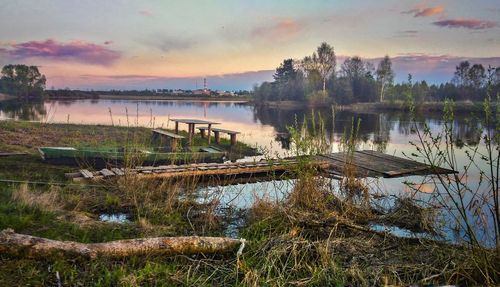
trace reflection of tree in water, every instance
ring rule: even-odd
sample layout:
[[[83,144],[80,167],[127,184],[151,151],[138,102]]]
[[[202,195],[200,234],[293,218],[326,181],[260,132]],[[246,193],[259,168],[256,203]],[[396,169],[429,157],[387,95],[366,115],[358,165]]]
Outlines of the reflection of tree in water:
[[[361,113],[356,113],[348,111],[339,111],[335,113],[335,123],[332,123],[332,112],[330,108],[313,109],[309,108],[297,109],[281,109],[259,106],[254,107],[254,121],[258,120],[263,124],[270,125],[274,127],[277,133],[275,140],[281,143],[283,148],[289,148],[289,140],[287,127],[296,124],[294,123],[302,124],[306,115],[308,120],[308,127],[311,128],[310,120],[314,111],[316,120],[319,113],[322,116],[325,126],[327,137],[332,141],[339,138],[344,134],[350,134],[353,127],[355,128],[359,119],[360,123],[358,134],[358,138],[365,142],[372,141],[378,151],[385,151],[388,143],[390,142],[390,132],[394,131],[406,136],[415,134],[416,128],[423,131],[425,122],[437,131],[442,130],[443,122],[442,117],[442,113],[428,113],[416,115],[415,123],[412,121],[409,112]],[[480,139],[482,131],[480,121],[477,117],[473,117],[460,115],[456,117],[453,123],[453,128],[457,146],[459,147],[466,143],[469,145],[477,145]]]
[[[362,141],[367,142],[371,140],[377,144],[387,143],[389,140],[390,131],[393,127],[391,122],[385,120],[385,114],[364,114],[345,111],[339,111],[335,113],[335,123],[332,122],[333,116],[330,108],[313,109],[309,108],[288,110],[289,109],[280,109],[258,106],[254,108],[254,121],[258,120],[263,124],[270,125],[274,127],[277,133],[275,140],[280,142],[283,148],[289,147],[289,139],[286,135],[288,132],[287,127],[296,124],[294,123],[302,124],[306,116],[308,120],[308,127],[312,128],[311,118],[317,119],[320,114],[323,120],[326,132],[326,136],[332,141],[339,138],[344,134],[350,134],[353,127],[356,128],[358,120],[360,120],[359,130],[357,134]]]
[[[20,120],[26,120],[39,121],[46,117],[47,113],[43,100],[37,101],[33,101],[15,100],[6,101],[0,102],[0,112],[4,114],[4,116],[8,118],[12,118]]]

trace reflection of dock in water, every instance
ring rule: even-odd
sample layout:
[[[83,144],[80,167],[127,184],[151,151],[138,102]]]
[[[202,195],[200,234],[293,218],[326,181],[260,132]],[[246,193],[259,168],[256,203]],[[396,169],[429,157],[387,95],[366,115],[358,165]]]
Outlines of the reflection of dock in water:
[[[103,169],[99,171],[91,171],[84,169],[78,172],[66,175],[76,181],[87,180],[96,180],[128,175],[132,175],[147,179],[179,179],[193,177],[197,177],[203,180],[218,179],[257,178],[261,181],[285,178],[293,178],[293,173],[300,161],[296,158],[289,158],[281,160],[251,162],[221,163],[205,163],[178,165],[148,166],[127,169],[121,168]],[[361,178],[366,177],[382,177],[389,178],[416,175],[443,174],[455,173],[454,171],[399,157],[389,155],[374,151],[357,151],[350,155],[343,153],[334,153],[315,156],[307,162],[312,168],[316,168],[323,176],[334,178],[339,178],[343,176],[347,167],[354,176]]]

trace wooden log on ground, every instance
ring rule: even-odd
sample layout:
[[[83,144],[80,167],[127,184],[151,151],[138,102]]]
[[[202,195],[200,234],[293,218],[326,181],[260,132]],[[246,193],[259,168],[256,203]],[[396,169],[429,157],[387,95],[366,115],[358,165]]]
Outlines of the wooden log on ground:
[[[37,258],[45,257],[54,254],[59,254],[73,256],[80,256],[88,258],[106,257],[119,258],[134,256],[146,256],[157,255],[166,256],[173,255],[214,254],[216,253],[221,254],[233,252],[243,248],[245,243],[245,239],[236,239],[221,237],[203,237],[195,236],[144,238],[121,240],[99,243],[92,243],[88,244],[69,241],[62,241],[54,240],[22,234],[15,233],[13,229],[6,229],[0,232],[0,254],[7,254]]]

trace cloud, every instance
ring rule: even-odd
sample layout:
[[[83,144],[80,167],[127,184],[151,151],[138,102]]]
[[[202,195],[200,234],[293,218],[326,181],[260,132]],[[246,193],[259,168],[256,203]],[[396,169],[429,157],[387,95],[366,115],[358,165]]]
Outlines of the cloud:
[[[142,10],[138,12],[140,13],[138,14],[140,14],[146,17],[153,17],[154,15],[152,11],[146,10]]]
[[[66,43],[59,42],[53,39],[49,39],[44,41],[30,41],[11,45],[8,47],[3,49],[9,56],[20,59],[29,58],[42,58],[60,60],[69,60],[89,64],[102,65],[106,66],[112,64],[121,57],[121,53],[101,45],[80,41],[74,41]]]
[[[292,19],[288,18],[283,18],[285,19],[280,19],[271,25],[261,26],[254,28],[251,32],[251,36],[255,38],[259,38],[268,40],[281,41],[285,41],[290,39],[297,35],[301,29],[301,25],[296,21]]]
[[[442,14],[444,11],[444,7],[442,6],[437,6],[435,7],[431,7],[423,9],[414,14],[414,17],[428,17],[433,15]]]
[[[417,8],[401,12],[404,14],[413,14],[414,17],[427,17],[444,13],[444,9],[445,10],[443,6],[437,6],[433,7],[429,7]]]
[[[477,19],[446,19],[448,20],[444,20],[433,22],[434,25],[442,27],[453,28],[463,28],[477,30],[487,29],[497,27],[498,23],[494,21],[481,20]]]

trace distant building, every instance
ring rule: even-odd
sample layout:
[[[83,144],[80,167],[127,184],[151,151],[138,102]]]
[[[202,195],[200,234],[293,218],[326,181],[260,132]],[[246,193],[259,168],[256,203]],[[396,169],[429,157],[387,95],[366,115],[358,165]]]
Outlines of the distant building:
[[[221,96],[234,96],[234,92],[220,90],[216,90],[218,91],[215,91],[216,95]]]
[[[192,93],[195,95],[205,95],[206,93],[207,92],[203,89],[196,89],[198,90],[194,90]]]

